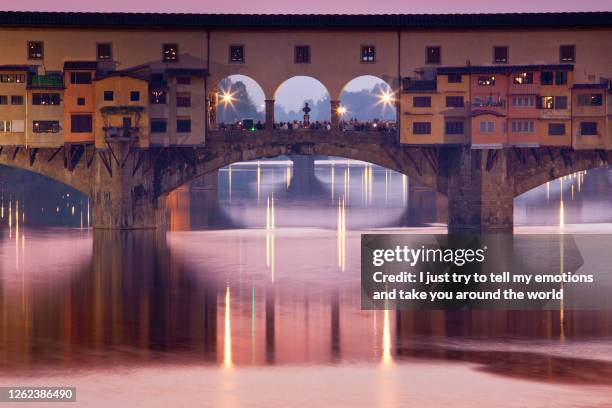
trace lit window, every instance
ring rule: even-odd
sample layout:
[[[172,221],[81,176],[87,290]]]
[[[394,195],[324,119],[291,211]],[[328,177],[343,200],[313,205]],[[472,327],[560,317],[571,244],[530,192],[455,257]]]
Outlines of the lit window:
[[[244,46],[242,45],[231,45],[229,49],[229,59],[231,63],[245,63]]]
[[[575,46],[573,45],[561,45],[560,48],[560,62],[575,62]]]
[[[508,63],[508,47],[504,46],[498,46],[494,47],[494,63]]]
[[[59,121],[33,121],[33,133],[59,133],[60,130]]]
[[[112,59],[112,47],[111,43],[98,43],[97,46],[97,59],[101,61],[110,60]]]
[[[361,49],[361,62],[370,63],[372,63],[376,61],[376,51],[375,46],[362,46]]]
[[[513,79],[513,83],[516,84],[532,84],[533,82],[533,73],[531,72],[522,72],[514,75]]]
[[[165,90],[161,89],[155,89],[151,91],[150,96],[150,103],[153,104],[166,104],[166,101],[167,93]]]
[[[478,79],[478,85],[481,86],[494,86],[495,84],[495,76],[479,76]]]
[[[28,58],[31,59],[43,59],[44,57],[44,46],[42,41],[29,41],[28,44]]]
[[[178,48],[178,44],[164,44],[163,47],[162,58],[164,62],[177,62],[178,60],[179,52]]]
[[[440,64],[441,62],[441,47],[437,46],[433,46],[431,47],[426,47],[426,64]]]

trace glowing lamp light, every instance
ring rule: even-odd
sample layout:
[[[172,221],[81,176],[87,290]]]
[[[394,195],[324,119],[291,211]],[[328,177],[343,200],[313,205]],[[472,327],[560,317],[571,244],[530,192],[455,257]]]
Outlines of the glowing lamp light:
[[[384,104],[385,105],[391,105],[394,99],[392,93],[385,91],[380,94],[379,97],[380,102]]]
[[[233,93],[229,91],[223,91],[220,96],[221,96],[221,101],[224,105],[228,105],[228,104],[232,105],[234,100]]]
[[[337,112],[339,115],[343,115],[347,113],[347,108],[342,106],[340,106],[337,108]]]

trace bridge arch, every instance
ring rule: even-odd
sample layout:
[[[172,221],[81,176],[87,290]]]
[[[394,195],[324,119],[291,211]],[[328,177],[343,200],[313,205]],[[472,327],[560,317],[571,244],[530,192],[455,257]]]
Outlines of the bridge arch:
[[[274,92],[275,109],[274,116],[276,122],[285,122],[289,120],[303,120],[303,112],[304,102],[309,102],[311,122],[320,121],[328,121],[331,119],[330,98],[330,93],[328,87],[322,82],[315,77],[304,75],[297,75],[288,78],[281,82]]]
[[[340,114],[340,119],[345,120],[354,118],[360,121],[372,120],[375,119],[396,121],[396,96],[391,85],[381,77],[370,75],[362,75],[349,80],[343,87],[339,95],[339,101],[341,109]]]
[[[332,156],[358,160],[378,165],[401,173],[445,195],[447,191],[446,179],[437,177],[436,170],[431,160],[432,153],[426,148],[400,148],[395,143],[393,134],[374,132],[356,135],[351,132],[331,132],[311,130],[292,132],[276,131],[272,134],[265,132],[256,137],[238,132],[227,132],[211,135],[206,156],[194,159],[191,165],[185,166],[184,155],[176,155],[163,159],[168,161],[159,166],[164,169],[160,179],[159,195],[165,195],[193,180],[233,163],[287,155],[305,155]]]
[[[251,118],[256,122],[265,120],[265,105],[266,95],[261,85],[255,80],[248,76],[240,74],[232,74],[220,79],[213,87],[210,92],[209,98],[214,107],[213,109],[215,118],[211,118],[212,125],[229,124],[237,122],[245,118]]]
[[[91,197],[92,193],[91,176],[93,169],[92,163],[95,153],[94,146],[68,146],[53,149],[47,148],[42,149],[21,147],[0,147],[0,165],[10,167],[17,168],[38,174],[50,179],[66,185],[77,190],[82,193]]]

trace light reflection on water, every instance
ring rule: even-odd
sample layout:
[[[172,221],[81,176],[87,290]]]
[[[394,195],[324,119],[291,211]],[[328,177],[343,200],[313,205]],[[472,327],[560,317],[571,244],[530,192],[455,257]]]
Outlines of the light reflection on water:
[[[219,173],[219,192],[195,188],[178,190],[170,196],[169,234],[142,231],[126,232],[90,231],[88,199],[66,193],[55,203],[44,203],[57,211],[40,211],[40,200],[34,193],[15,195],[4,186],[2,205],[3,238],[0,245],[1,303],[0,369],[2,377],[65,377],[96,395],[99,390],[89,382],[71,377],[72,369],[91,370],[107,381],[122,373],[119,368],[138,370],[130,380],[150,384],[191,375],[210,376],[204,369],[225,368],[236,376],[209,381],[222,387],[244,387],[250,394],[235,393],[232,402],[210,391],[223,405],[261,399],[260,392],[276,390],[251,378],[249,367],[274,366],[269,382],[285,383],[292,376],[313,393],[325,390],[329,366],[342,371],[346,378],[336,378],[341,405],[393,406],[417,397],[418,406],[439,406],[447,396],[425,398],[426,385],[409,393],[397,390],[407,377],[432,377],[439,386],[463,383],[468,389],[472,382],[495,384],[480,398],[491,406],[506,406],[498,391],[516,389],[545,405],[551,393],[567,395],[566,403],[608,401],[611,394],[606,387],[584,393],[585,385],[611,385],[612,317],[608,311],[515,312],[367,311],[360,310],[359,263],[360,232],[401,227],[411,231],[443,231],[447,208],[445,198],[397,173],[363,163],[338,159],[317,161],[314,173],[304,174],[285,161],[233,165]],[[598,223],[597,230],[610,232],[612,179],[607,168],[574,175],[545,185],[515,200],[516,223],[543,231],[562,226],[568,231],[586,229],[576,223]],[[367,397],[354,390],[362,375],[370,379],[377,397]],[[44,228],[45,221],[55,226],[58,218],[72,229]],[[290,405],[304,397],[299,392],[282,400]],[[531,380],[529,387],[513,379]]]

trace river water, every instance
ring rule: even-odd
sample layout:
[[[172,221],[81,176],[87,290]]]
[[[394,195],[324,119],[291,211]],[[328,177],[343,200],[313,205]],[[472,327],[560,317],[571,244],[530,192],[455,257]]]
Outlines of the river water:
[[[0,385],[77,386],[77,406],[214,407],[272,406],[561,407],[612,407],[612,314],[607,311],[364,311],[360,310],[359,261],[360,233],[369,232],[445,233],[446,199],[397,173],[371,165],[339,159],[316,160],[314,172],[296,169],[284,157],[271,161],[239,163],[219,171],[218,190],[200,182],[174,192],[169,199],[169,232],[124,232],[92,231],[88,198],[64,186],[16,170],[2,169],[0,272]],[[602,168],[552,182],[515,199],[516,232],[579,233],[612,232],[612,169]]]

